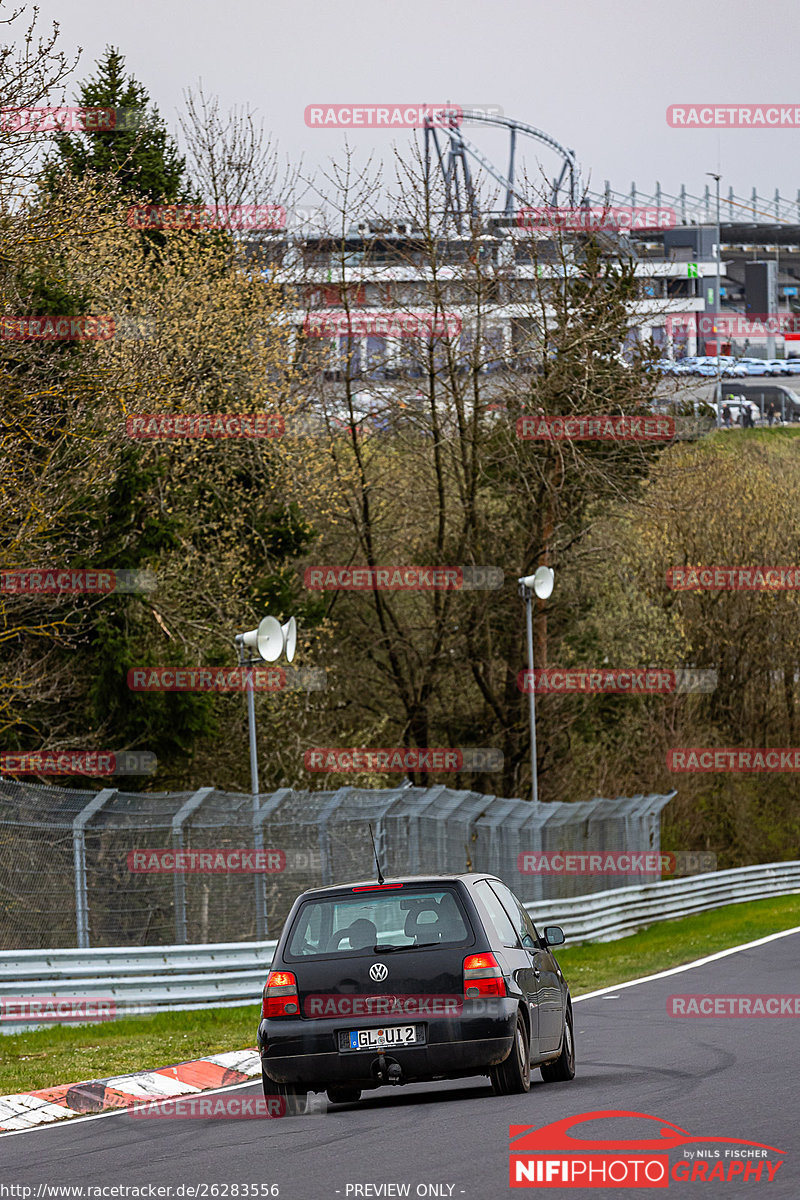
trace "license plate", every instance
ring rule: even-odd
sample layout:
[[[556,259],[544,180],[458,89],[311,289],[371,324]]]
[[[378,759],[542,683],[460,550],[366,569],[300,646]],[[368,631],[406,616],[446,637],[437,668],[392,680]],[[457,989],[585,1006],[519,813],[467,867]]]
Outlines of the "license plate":
[[[349,1048],[353,1050],[368,1049],[402,1046],[418,1042],[416,1026],[397,1026],[384,1028],[349,1031]]]

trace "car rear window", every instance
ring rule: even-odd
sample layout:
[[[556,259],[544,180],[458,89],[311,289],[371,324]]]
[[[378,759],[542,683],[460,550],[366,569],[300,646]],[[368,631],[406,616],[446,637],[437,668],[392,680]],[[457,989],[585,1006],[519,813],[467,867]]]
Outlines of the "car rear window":
[[[327,896],[307,900],[301,907],[292,927],[286,949],[287,957],[292,958],[373,952],[375,948],[456,945],[472,941],[472,931],[455,888],[434,888],[429,890],[397,891],[392,890]]]

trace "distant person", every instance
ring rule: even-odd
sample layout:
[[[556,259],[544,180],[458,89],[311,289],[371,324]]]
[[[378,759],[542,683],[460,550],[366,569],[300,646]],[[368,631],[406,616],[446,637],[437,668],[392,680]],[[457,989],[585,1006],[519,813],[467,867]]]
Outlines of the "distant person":
[[[771,427],[773,423],[773,420],[776,416],[776,407],[774,401],[770,401],[767,411],[768,425]]]
[[[731,412],[728,404],[725,404],[722,411],[723,423],[724,427],[729,428],[731,427]]]

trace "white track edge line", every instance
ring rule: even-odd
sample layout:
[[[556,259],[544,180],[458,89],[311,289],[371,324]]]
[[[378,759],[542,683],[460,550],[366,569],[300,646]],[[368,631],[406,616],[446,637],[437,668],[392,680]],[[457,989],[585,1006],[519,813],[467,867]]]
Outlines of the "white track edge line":
[[[572,998],[573,1003],[597,997],[626,988],[675,975],[740,952],[757,947],[778,939],[800,933],[800,926],[778,932],[750,942],[726,949],[679,966],[646,976],[609,986]]]

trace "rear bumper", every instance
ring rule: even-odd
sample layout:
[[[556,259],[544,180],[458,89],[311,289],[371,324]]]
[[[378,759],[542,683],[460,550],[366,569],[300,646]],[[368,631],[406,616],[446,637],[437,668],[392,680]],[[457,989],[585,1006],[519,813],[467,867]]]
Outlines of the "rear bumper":
[[[513,1045],[518,1003],[511,997],[493,1001],[491,1015],[460,1016],[451,1018],[415,1019],[406,1021],[424,1028],[425,1042],[419,1045],[342,1052],[338,1050],[340,1032],[352,1029],[378,1028],[389,1022],[374,1017],[342,1018],[318,1020],[262,1020],[258,1033],[258,1045],[264,1071],[275,1082],[313,1085],[345,1082],[371,1084],[377,1082],[371,1067],[380,1053],[401,1065],[403,1082],[474,1073],[484,1073],[507,1057]]]

